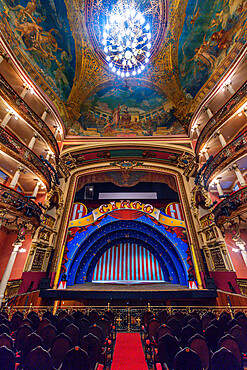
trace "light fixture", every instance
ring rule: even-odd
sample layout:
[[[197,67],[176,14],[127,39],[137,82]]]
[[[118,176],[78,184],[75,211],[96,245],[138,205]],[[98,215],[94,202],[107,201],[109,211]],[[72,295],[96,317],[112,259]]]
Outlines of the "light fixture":
[[[25,253],[26,251],[26,249],[24,248],[20,248],[18,251],[21,253]]]
[[[122,77],[134,76],[144,70],[149,61],[151,45],[152,35],[150,31],[150,25],[138,7],[134,2],[128,2],[124,0],[119,0],[108,15],[106,19],[106,23],[102,33],[102,42],[106,60],[111,71]]]

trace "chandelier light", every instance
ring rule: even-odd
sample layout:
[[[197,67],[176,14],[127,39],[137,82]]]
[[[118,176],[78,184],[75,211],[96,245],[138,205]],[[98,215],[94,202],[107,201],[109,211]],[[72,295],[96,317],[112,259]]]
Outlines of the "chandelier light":
[[[111,13],[109,13],[103,33],[103,42],[105,57],[111,71],[119,76],[124,77],[134,76],[141,73],[145,68],[146,64],[149,62],[151,45],[151,37],[150,26],[141,12],[134,3],[126,3],[121,0],[116,3]]]

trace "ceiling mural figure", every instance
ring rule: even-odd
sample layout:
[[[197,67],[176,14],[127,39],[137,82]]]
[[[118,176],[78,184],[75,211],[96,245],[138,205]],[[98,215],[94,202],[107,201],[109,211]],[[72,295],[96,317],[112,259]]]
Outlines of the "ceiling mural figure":
[[[135,86],[119,83],[112,87],[108,87],[101,90],[86,100],[81,108],[81,117],[71,128],[68,133],[69,135],[98,136],[113,136],[124,137],[147,136],[172,135],[185,134],[184,129],[178,121],[174,114],[174,107],[167,99],[150,88]]]
[[[69,94],[73,83],[75,59],[74,43],[73,39],[69,37],[70,31],[66,13],[66,8],[64,2],[59,0],[42,2],[38,0],[25,1],[13,0],[0,1],[1,17],[5,29],[5,33],[8,34],[11,45],[21,49],[25,56],[32,59],[36,64],[37,70],[46,80],[60,97],[61,99],[66,100]],[[13,32],[13,38],[10,37]]]
[[[244,24],[246,21],[247,11],[246,2],[242,0],[232,0],[228,1],[214,0],[209,0],[206,2],[202,0],[189,0],[186,12],[186,17],[182,33],[180,37],[178,59],[180,68],[179,68],[182,86],[185,91],[194,97],[209,77],[217,68],[221,62],[227,55],[237,41],[244,44],[244,37],[245,29]]]

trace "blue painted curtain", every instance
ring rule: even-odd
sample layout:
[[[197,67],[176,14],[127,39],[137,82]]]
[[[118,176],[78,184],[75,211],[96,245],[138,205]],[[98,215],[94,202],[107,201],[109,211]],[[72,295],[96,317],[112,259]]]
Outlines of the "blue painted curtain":
[[[150,251],[142,246],[132,243],[121,243],[108,249],[100,258],[95,268],[93,276],[93,281],[164,281],[164,276],[159,264],[156,259]]]

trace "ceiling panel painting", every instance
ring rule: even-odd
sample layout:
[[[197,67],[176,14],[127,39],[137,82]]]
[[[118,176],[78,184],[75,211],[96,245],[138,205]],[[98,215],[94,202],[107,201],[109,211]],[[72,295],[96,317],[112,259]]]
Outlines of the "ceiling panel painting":
[[[152,136],[169,135],[186,134],[174,115],[174,110],[173,106],[165,97],[151,89],[146,87],[135,86],[119,83],[101,90],[96,93],[85,101],[81,110],[81,117],[72,127],[69,132],[71,135],[100,136],[134,137],[137,136]]]
[[[29,1],[23,0],[0,0],[1,30],[4,34],[13,50],[20,49],[21,54],[34,65],[37,71],[46,81],[63,101],[68,98],[73,82],[75,66],[75,47],[73,38],[70,30],[66,7],[63,0],[48,0],[44,1],[38,0],[33,0]]]
[[[245,0],[195,0],[189,0],[186,11],[186,16],[179,44],[179,50],[178,59],[180,71],[180,76],[182,87],[187,94],[194,97],[203,85],[217,68],[223,60],[231,51],[236,42],[245,43],[245,39],[244,35],[246,31],[247,6]]]

